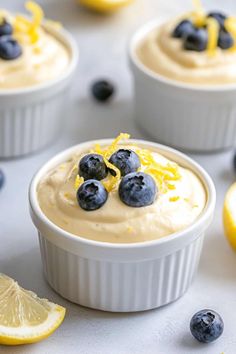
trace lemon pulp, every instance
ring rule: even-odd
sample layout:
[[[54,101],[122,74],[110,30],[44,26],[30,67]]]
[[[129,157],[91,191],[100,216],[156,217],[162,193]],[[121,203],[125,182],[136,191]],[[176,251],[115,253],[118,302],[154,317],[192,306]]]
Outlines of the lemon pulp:
[[[41,340],[47,337],[54,332],[57,327],[62,323],[65,315],[65,308],[51,302],[46,299],[41,299],[34,293],[19,286],[19,284],[13,279],[5,275],[0,273],[0,344],[11,345],[33,343]]]
[[[234,183],[228,190],[226,194],[224,203],[223,212],[223,222],[224,226],[225,234],[228,240],[232,247],[236,250],[236,183]]]

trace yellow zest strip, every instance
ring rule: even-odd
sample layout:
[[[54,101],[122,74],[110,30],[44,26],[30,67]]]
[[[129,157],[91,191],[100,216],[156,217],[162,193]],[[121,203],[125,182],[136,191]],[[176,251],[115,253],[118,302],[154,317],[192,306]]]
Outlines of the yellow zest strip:
[[[39,27],[41,24],[44,14],[42,8],[36,3],[32,1],[28,1],[25,6],[28,11],[32,13],[33,19],[32,24],[34,28]]]
[[[205,13],[202,13],[192,12],[190,16],[192,21],[195,26],[199,28],[204,26],[206,23],[206,18]]]
[[[121,175],[120,170],[108,161],[107,158],[104,157],[104,161],[106,165],[108,168],[113,170],[116,174],[115,176],[109,175],[108,179],[103,181],[102,182],[107,191],[110,192],[114,189],[121,178]]]
[[[196,27],[203,27],[206,23],[206,15],[203,7],[200,1],[201,0],[193,0],[193,5],[195,9],[193,12],[191,12],[190,16],[192,20],[192,21]]]
[[[212,56],[213,55],[215,54],[217,48],[219,33],[219,25],[216,19],[212,18],[208,18],[207,21],[208,39],[207,48],[208,54]]]
[[[173,185],[169,183],[168,185],[167,183],[167,188],[170,190],[175,190],[176,189],[175,185]]]
[[[112,141],[111,145],[103,149],[102,148],[99,144],[97,144],[95,145],[95,149],[91,152],[95,152],[99,154],[100,154],[107,159],[117,150],[119,142],[122,140],[125,140],[130,138],[130,135],[125,133],[120,133],[119,136]]]
[[[181,176],[178,170],[178,165],[174,163],[169,163],[166,165],[162,165],[159,163],[157,163],[153,156],[151,152],[145,149],[136,149],[135,152],[139,155],[141,162],[142,166],[144,166],[143,172],[150,174],[155,180],[161,192],[166,193],[168,189],[172,190],[176,188],[175,187],[172,183],[168,183],[171,181],[175,181],[180,180]]]
[[[84,183],[84,178],[79,176],[77,173],[75,180],[74,185],[75,190],[77,191],[80,186]]]
[[[174,197],[170,197],[169,200],[171,202],[175,202],[179,200],[181,198],[178,196],[172,196]]]
[[[17,39],[21,42],[25,42],[26,41],[32,44],[33,44],[37,43],[40,37],[39,32],[39,28],[42,22],[43,17],[44,15],[43,11],[40,6],[36,3],[32,1],[28,1],[25,6],[27,10],[31,12],[32,16],[32,20],[30,20],[25,17],[21,15],[16,15],[13,26],[14,28],[14,34]]]

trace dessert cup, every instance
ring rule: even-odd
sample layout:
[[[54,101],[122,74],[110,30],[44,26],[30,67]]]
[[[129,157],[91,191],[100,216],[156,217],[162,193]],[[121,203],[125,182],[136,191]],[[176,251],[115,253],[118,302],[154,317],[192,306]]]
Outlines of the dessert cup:
[[[0,89],[0,158],[11,158],[32,153],[42,148],[53,141],[58,135],[63,123],[63,108],[65,108],[65,103],[68,97],[68,89],[78,61],[78,54],[77,45],[69,33],[65,30],[57,30],[45,24],[45,29],[65,45],[71,56],[71,61],[66,71],[57,78],[41,84],[30,87],[4,90]]]
[[[87,142],[73,147],[57,155],[44,165],[36,174],[31,183],[29,191],[30,212],[33,221],[38,231],[41,254],[45,277],[53,289],[65,298],[75,303],[88,307],[107,311],[122,312],[142,311],[162,306],[176,300],[186,292],[192,282],[198,266],[205,232],[212,220],[215,204],[215,189],[211,178],[200,166],[187,156],[175,150],[165,146],[140,140],[129,141],[142,147],[157,150],[166,157],[191,170],[200,178],[206,191],[207,199],[204,210],[194,223],[183,230],[157,240],[128,244],[101,242],[86,239],[67,232],[57,226],[46,217],[39,206],[37,195],[37,187],[41,179],[47,172],[66,160],[79,149],[87,152],[95,142]],[[102,145],[111,143],[111,140],[102,140],[98,142]]]
[[[159,142],[185,150],[202,152],[215,151],[229,148],[235,145],[236,141],[236,84],[209,85],[191,84],[169,79],[152,71],[141,62],[137,55],[137,46],[151,30],[162,23],[159,21],[152,21],[145,25],[134,34],[129,45],[129,61],[134,80],[135,106],[135,118],[139,127],[151,137]]]

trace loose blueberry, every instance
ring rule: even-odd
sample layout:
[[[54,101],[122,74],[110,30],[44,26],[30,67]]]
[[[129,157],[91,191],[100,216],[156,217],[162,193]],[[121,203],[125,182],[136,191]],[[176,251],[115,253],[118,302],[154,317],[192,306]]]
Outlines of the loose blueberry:
[[[205,50],[207,46],[208,38],[208,37],[206,29],[200,28],[199,29],[195,29],[195,31],[187,35],[184,40],[184,48],[187,50],[197,51],[200,52]]]
[[[0,168],[0,190],[3,186],[5,181],[5,177],[3,172]]]
[[[6,60],[12,60],[17,58],[22,54],[22,50],[21,47],[16,40],[9,36],[1,36],[0,39],[0,58]]]
[[[92,86],[92,93],[95,99],[101,102],[104,102],[111,98],[115,90],[113,85],[109,82],[105,80],[95,82]]]
[[[218,46],[222,49],[227,49],[231,48],[234,44],[234,40],[231,34],[228,32],[222,29],[221,29],[219,33],[218,44]]]
[[[116,166],[120,171],[122,176],[124,176],[132,172],[136,172],[139,167],[141,166],[139,157],[134,151],[127,149],[119,149],[119,150],[112,154],[109,160],[109,162]],[[112,170],[110,171],[112,175],[115,175],[114,171]]]
[[[182,38],[188,35],[194,31],[195,29],[191,21],[187,20],[183,20],[177,25],[172,33],[172,37],[177,38]]]
[[[98,154],[87,154],[80,160],[79,165],[79,175],[85,179],[83,180],[93,179],[100,180],[105,179],[108,173],[108,170],[102,156]]]
[[[193,336],[199,341],[205,343],[209,343],[214,341],[220,337],[223,332],[224,326],[223,320],[222,319],[219,314],[212,310],[207,309],[197,312],[192,318],[190,324],[190,329]]]
[[[96,180],[90,179],[83,183],[79,188],[77,192],[77,201],[81,208],[87,211],[91,211],[96,210],[102,207],[105,203],[107,199],[108,195],[108,194],[102,183]]]
[[[12,35],[13,31],[12,25],[9,23],[4,19],[2,23],[0,25],[0,36],[7,35]]]
[[[133,172],[123,177],[120,183],[119,188],[119,195],[122,202],[129,206],[134,207],[141,207],[151,205],[154,201],[157,193],[157,189],[156,184],[153,178],[149,175],[145,173],[141,172]]]
[[[211,17],[217,20],[219,24],[221,29],[224,29],[224,21],[226,20],[227,16],[224,14],[220,12],[213,11],[213,12],[208,13],[207,17]]]

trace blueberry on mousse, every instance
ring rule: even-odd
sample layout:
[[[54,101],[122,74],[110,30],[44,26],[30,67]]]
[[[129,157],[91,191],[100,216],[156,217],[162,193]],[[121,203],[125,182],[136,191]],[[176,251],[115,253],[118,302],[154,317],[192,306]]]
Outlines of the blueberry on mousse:
[[[206,50],[208,41],[208,35],[206,29],[201,28],[197,28],[186,36],[184,39],[184,47],[186,50],[190,50],[200,52]]]
[[[105,102],[109,100],[112,96],[113,95],[115,90],[113,84],[106,80],[98,80],[100,81],[96,81],[92,86],[91,90],[94,97],[97,101],[101,102]]]
[[[85,181],[79,188],[77,192],[77,201],[81,208],[87,211],[91,211],[96,210],[102,207],[105,203],[108,197],[108,193],[102,183],[94,179],[90,179],[90,180]]]
[[[8,22],[7,23],[6,19],[2,19],[4,20],[0,23],[0,36],[8,35],[12,35],[13,31],[13,29],[12,25]]]
[[[128,174],[122,178],[120,183],[118,193],[119,191],[119,196],[122,202],[129,206],[134,207],[142,207],[147,206],[153,204],[157,194],[157,187],[155,182],[151,175],[141,172],[135,172]]]
[[[218,47],[225,50],[231,48],[234,44],[234,40],[231,34],[230,33],[223,29],[221,29],[219,33],[218,42]]]
[[[80,160],[79,165],[79,175],[85,179],[83,180],[95,179],[100,181],[101,180],[107,177],[108,171],[107,167],[102,156],[98,154],[87,154]]]
[[[214,341],[220,337],[223,332],[224,326],[223,320],[219,314],[212,310],[206,309],[198,312],[192,317],[190,324],[190,329],[193,336],[200,342],[205,343],[209,343]]]
[[[121,174],[121,176],[124,176],[132,172],[136,172],[141,165],[139,156],[133,151],[129,149],[120,149],[113,153],[108,161],[115,166],[120,170]],[[110,170],[111,175],[115,175],[115,172],[113,170]]]
[[[21,47],[17,41],[10,36],[6,35],[2,36],[0,36],[0,58],[6,60],[12,60],[17,58],[22,55],[22,51]]]
[[[186,20],[182,20],[175,28],[172,34],[173,37],[176,38],[183,38],[185,37],[194,31],[195,28],[194,27],[192,22],[188,20],[184,19]]]

